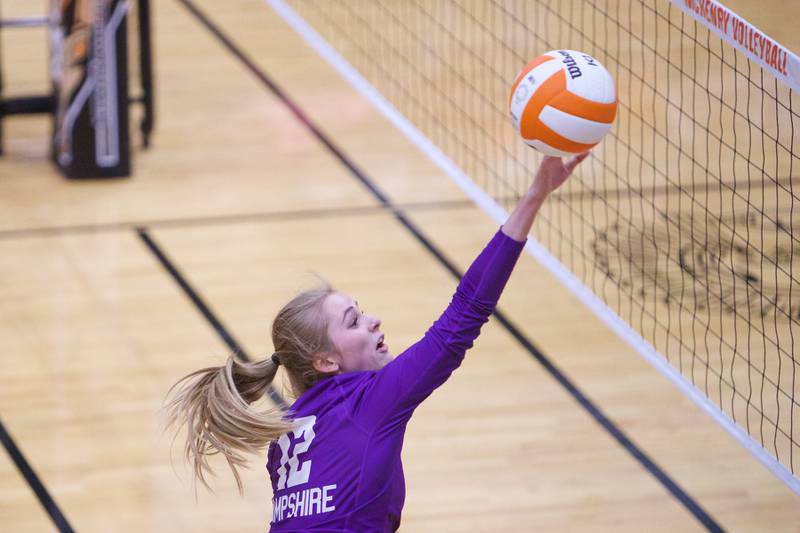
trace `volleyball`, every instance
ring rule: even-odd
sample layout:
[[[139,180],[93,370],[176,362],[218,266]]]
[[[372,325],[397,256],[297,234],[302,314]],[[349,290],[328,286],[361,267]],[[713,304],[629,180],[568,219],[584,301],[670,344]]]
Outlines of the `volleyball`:
[[[513,84],[509,98],[509,109],[515,130],[528,145],[545,154],[564,157],[587,151],[596,145],[610,130],[616,114],[617,102],[614,81],[602,64],[589,54],[571,50],[554,50],[537,57],[526,65]]]

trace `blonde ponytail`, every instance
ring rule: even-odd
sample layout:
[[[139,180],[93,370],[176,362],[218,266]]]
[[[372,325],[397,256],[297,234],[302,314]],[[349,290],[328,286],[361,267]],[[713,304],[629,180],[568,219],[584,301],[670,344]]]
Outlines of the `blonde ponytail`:
[[[246,464],[246,454],[258,452],[292,428],[288,414],[277,408],[257,411],[249,406],[262,397],[275,378],[279,362],[286,370],[294,398],[298,397],[327,375],[315,371],[312,364],[314,356],[332,348],[327,332],[327,320],[322,308],[325,298],[334,292],[330,284],[324,283],[319,286],[299,294],[282,308],[273,322],[272,333],[275,355],[257,363],[240,363],[230,356],[223,367],[211,367],[196,371],[179,380],[169,391],[164,408],[167,426],[179,431],[184,425],[187,431],[184,452],[185,458],[192,466],[195,480],[199,480],[206,488],[210,488],[204,476],[212,471],[207,459],[212,455],[223,454],[234,476],[240,493],[244,491],[238,469]]]
[[[275,376],[278,368],[270,358],[256,363],[240,363],[230,356],[224,366],[207,368],[193,372],[180,380],[167,393],[172,396],[164,406],[167,424],[177,431],[186,425],[187,431],[184,453],[185,458],[192,466],[194,478],[210,489],[206,476],[211,470],[208,460],[210,456],[222,453],[234,476],[239,492],[244,492],[238,469],[246,464],[246,454],[259,452],[272,441],[291,429],[291,421],[285,419],[283,411],[278,408],[257,411],[248,405],[262,398]]]

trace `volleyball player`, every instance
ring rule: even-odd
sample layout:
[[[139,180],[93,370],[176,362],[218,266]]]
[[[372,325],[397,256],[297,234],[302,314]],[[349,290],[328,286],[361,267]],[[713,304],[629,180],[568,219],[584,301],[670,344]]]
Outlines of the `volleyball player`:
[[[553,156],[544,158],[531,185],[510,216],[467,270],[446,310],[420,340],[394,358],[381,330],[381,321],[360,311],[356,300],[325,285],[302,293],[286,304],[273,321],[272,334],[275,354],[260,362],[243,364],[230,357],[224,366],[199,370],[178,381],[166,406],[170,425],[187,426],[186,455],[192,464],[195,477],[205,484],[209,455],[220,453],[226,458],[241,491],[242,487],[237,469],[246,462],[246,452],[257,452],[268,445],[267,466],[274,492],[271,531],[394,531],[399,527],[405,492],[401,453],[406,426],[416,407],[450,376],[457,367],[493,311],[518,258],[538,210],[549,194],[561,185],[588,153],[564,161]],[[296,398],[288,413],[277,409],[261,412],[248,407],[263,396],[280,366],[284,367]]]

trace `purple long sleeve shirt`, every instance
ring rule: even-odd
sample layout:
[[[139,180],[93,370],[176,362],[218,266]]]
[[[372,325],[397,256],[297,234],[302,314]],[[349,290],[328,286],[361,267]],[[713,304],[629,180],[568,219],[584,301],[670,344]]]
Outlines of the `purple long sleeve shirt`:
[[[406,426],[415,408],[446,380],[459,365],[493,311],[524,245],[498,231],[465,273],[448,307],[422,338],[378,371],[344,373],[319,382],[297,399],[291,409],[295,429],[269,446],[267,467],[273,488],[273,514],[270,531],[387,532],[399,528],[405,492],[401,453]]]

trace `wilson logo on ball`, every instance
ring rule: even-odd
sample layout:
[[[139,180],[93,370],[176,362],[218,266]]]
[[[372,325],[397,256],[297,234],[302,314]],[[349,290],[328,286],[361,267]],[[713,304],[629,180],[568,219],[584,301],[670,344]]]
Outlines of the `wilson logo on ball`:
[[[583,53],[570,50],[555,50],[543,54],[527,64],[513,84],[509,98],[509,108],[514,128],[527,144],[548,155],[568,156],[591,149],[609,132],[616,115],[617,103],[614,82],[607,70],[593,57]]]

